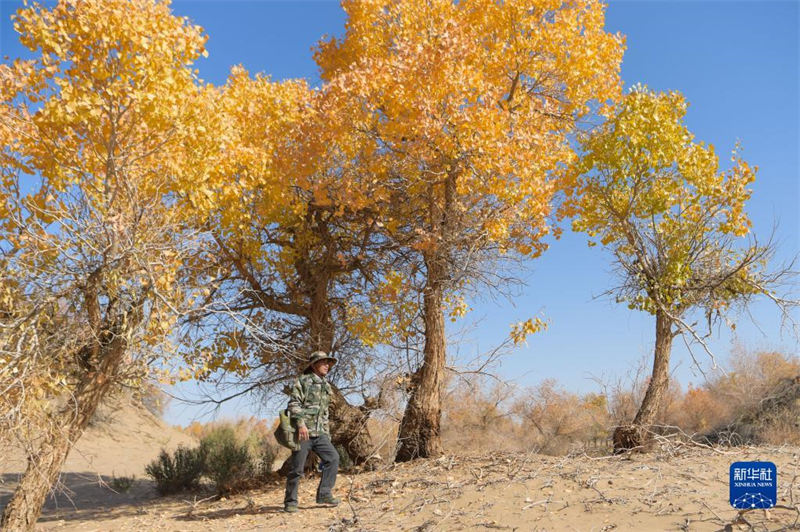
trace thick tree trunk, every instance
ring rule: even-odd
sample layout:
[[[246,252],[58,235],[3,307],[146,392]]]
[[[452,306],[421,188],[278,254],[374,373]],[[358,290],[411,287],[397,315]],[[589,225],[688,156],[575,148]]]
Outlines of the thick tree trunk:
[[[442,280],[444,276],[444,270],[439,257],[426,258],[428,281],[424,296],[424,305],[425,341],[422,365],[413,377],[411,391],[398,434],[398,447],[395,461],[400,462],[421,458],[433,458],[442,455],[440,427],[441,415],[441,395],[446,357],[446,351],[443,306]]]
[[[0,526],[2,530],[24,531],[33,530],[47,496],[59,475],[70,450],[81,436],[111,384],[110,376],[115,374],[122,355],[121,351],[112,355],[113,360],[107,359],[103,365],[103,370],[88,374],[79,385],[73,397],[64,408],[59,411],[59,424],[51,430],[38,449],[36,455],[29,459],[27,469],[8,504],[4,509]]]
[[[376,449],[367,426],[370,411],[364,408],[355,407],[349,404],[336,386],[332,386],[333,392],[330,405],[331,439],[334,445],[342,448],[348,455],[353,465],[362,467],[369,470],[374,469],[381,461],[381,457],[375,454]]]
[[[70,427],[70,429],[54,429],[42,443],[36,455],[29,460],[26,471],[14,492],[13,496],[5,508],[0,523],[0,529],[12,531],[33,530],[40,515],[46,497],[59,475],[64,462],[74,441],[80,436],[80,430],[74,430],[78,427]]]
[[[309,291],[310,301],[308,322],[310,339],[310,350],[320,350],[328,353],[332,352],[334,345],[334,324],[328,294],[329,276],[324,273],[316,273],[315,277],[310,275],[306,282],[312,286]]]
[[[673,335],[673,321],[664,312],[659,310],[656,314],[656,338],[654,352],[654,362],[651,378],[641,405],[631,425],[616,427],[613,437],[614,451],[616,453],[644,447],[650,439],[650,428],[656,420],[663,397],[668,388],[669,382],[669,365]]]

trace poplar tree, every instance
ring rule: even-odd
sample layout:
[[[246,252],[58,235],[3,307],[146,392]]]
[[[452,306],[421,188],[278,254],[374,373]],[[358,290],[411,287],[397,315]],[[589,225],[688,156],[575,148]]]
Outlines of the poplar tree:
[[[196,250],[196,235],[186,226],[179,200],[190,186],[192,174],[186,172],[184,152],[208,140],[203,133],[203,118],[193,111],[206,95],[190,66],[204,51],[205,37],[199,28],[171,14],[168,4],[151,0],[62,0],[51,8],[33,4],[18,11],[13,22],[23,44],[36,54],[34,59],[0,65],[0,172],[2,271],[0,275],[0,430],[28,442],[28,466],[2,516],[2,529],[31,530],[71,448],[81,436],[102,399],[122,383],[140,387],[171,351],[168,344],[172,326],[187,308],[194,292],[191,286],[175,286],[175,278],[185,259]]]
[[[316,56],[324,81],[346,89],[347,96],[339,102],[345,126],[373,145],[368,170],[381,184],[374,197],[392,207],[382,220],[388,237],[404,248],[410,265],[386,280],[420,286],[424,340],[422,362],[411,378],[409,399],[400,427],[397,460],[438,456],[442,451],[440,438],[441,392],[446,361],[444,314],[448,306],[458,313],[467,308],[461,297],[468,282],[479,282],[490,273],[491,263],[509,253],[534,258],[544,251],[553,194],[560,188],[556,170],[574,156],[568,137],[594,101],[603,103],[618,97],[620,85],[618,75],[623,47],[622,37],[604,32],[604,5],[592,0],[548,1],[431,0],[365,1],[343,1],[347,19],[345,35],[320,43]],[[520,327],[519,334],[538,330],[542,323],[529,320]],[[402,328],[408,320],[395,320],[394,325]]]

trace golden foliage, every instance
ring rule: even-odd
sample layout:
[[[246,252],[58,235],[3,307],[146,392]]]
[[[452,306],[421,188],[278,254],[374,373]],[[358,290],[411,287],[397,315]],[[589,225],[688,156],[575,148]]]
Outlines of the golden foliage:
[[[582,139],[583,155],[569,171],[571,201],[566,202],[561,215],[574,215],[573,229],[587,233],[591,245],[599,243],[610,248],[622,269],[627,284],[618,297],[631,307],[655,313],[660,307],[676,317],[697,304],[710,312],[722,309],[738,298],[765,291],[757,276],[765,250],[753,247],[737,249],[737,238],[748,234],[751,224],[744,210],[757,169],[746,162],[734,150],[731,169],[722,172],[713,146],[696,141],[683,122],[688,104],[679,92],[655,93],[643,86],[635,86],[604,124]]]
[[[186,158],[198,147],[201,118],[190,110],[203,95],[190,64],[204,53],[205,37],[199,27],[171,14],[168,3],[151,0],[62,0],[50,8],[33,3],[14,14],[14,25],[22,43],[36,54],[33,59],[0,66],[0,138],[5,146],[0,163],[3,224],[1,228],[7,263],[0,283],[5,307],[1,377],[4,393],[3,413],[21,418],[49,408],[51,396],[72,393],[77,383],[103,376],[99,382],[121,379],[139,386],[163,347],[194,287],[178,281],[178,271],[193,249],[194,235],[183,225],[183,212],[176,207],[193,176],[186,173]]]
[[[392,2],[347,1],[342,4],[349,17],[345,37],[320,43],[316,56],[324,78],[340,96],[331,102],[339,108],[337,114],[369,139],[370,172],[387,187],[383,193],[401,190],[403,201],[395,204],[399,227],[411,223],[416,249],[425,252],[450,243],[437,225],[436,211],[446,212],[451,225],[456,217],[502,247],[535,256],[545,248],[540,239],[548,230],[546,219],[555,185],[548,176],[573,155],[566,137],[575,120],[587,114],[589,101],[604,102],[618,98],[622,37],[603,32],[604,7],[595,1],[549,2],[432,1],[422,3],[408,0]],[[420,209],[428,214],[416,223],[408,218]]]
[[[372,292],[368,309],[356,310],[352,330],[370,345],[393,336],[407,337],[415,328],[409,326],[419,315],[422,291],[443,289],[440,307],[429,311],[448,313],[452,320],[469,311],[460,296],[470,281],[485,279],[486,265],[510,252],[535,257],[547,248],[543,239],[550,231],[551,199],[562,183],[555,175],[575,156],[567,138],[577,122],[590,112],[591,106],[615,101],[620,95],[619,66],[624,48],[622,36],[604,32],[604,5],[594,1],[465,1],[343,1],[347,19],[345,35],[319,43],[315,55],[325,86],[330,131],[348,140],[343,152],[358,163],[386,239],[399,246],[407,263],[397,269],[404,280],[400,284],[388,273],[381,277],[378,291],[387,293],[384,299]],[[516,341],[543,327],[543,323],[531,321],[516,325]]]

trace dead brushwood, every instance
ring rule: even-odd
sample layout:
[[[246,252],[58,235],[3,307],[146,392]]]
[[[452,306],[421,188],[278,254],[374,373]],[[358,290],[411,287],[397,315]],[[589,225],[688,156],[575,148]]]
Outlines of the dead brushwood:
[[[501,525],[500,525],[495,522],[484,522],[482,523],[478,523],[477,526],[483,527],[489,529],[507,530],[512,528],[511,526]]]
[[[193,517],[195,511],[197,511],[201,505],[205,502],[219,499],[219,495],[215,494],[208,497],[199,500],[195,494],[193,501],[183,500],[183,502],[187,504],[188,508],[185,514],[185,518],[189,518]]]
[[[724,525],[726,522],[723,518],[718,515],[714,510],[703,501],[696,501],[694,502],[698,502],[703,506],[710,512],[711,512],[719,523]]]
[[[348,505],[350,509],[352,514],[352,518],[350,521],[353,525],[357,524],[359,520],[356,510],[352,503],[353,499],[354,484],[352,475],[348,478],[349,482],[349,488],[347,498]]]

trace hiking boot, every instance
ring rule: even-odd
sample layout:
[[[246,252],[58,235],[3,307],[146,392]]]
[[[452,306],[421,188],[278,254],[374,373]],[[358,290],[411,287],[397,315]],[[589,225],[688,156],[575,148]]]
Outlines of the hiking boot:
[[[289,513],[293,513],[298,512],[298,508],[297,504],[285,504],[284,507],[284,512]]]
[[[316,502],[318,504],[333,506],[337,506],[340,504],[341,500],[337,498],[332,495],[327,495],[325,496],[317,497]]]

